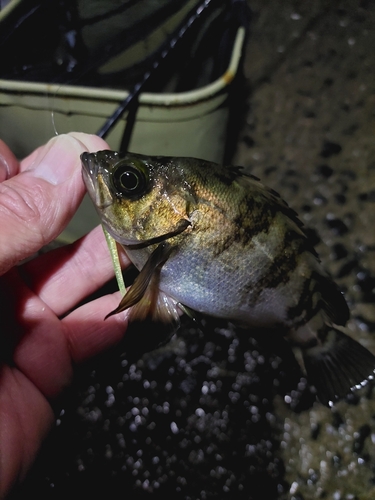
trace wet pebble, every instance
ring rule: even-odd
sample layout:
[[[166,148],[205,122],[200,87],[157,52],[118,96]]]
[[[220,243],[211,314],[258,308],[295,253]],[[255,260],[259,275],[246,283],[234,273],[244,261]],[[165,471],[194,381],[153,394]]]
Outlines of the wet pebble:
[[[344,170],[342,173],[343,178],[347,178],[348,180],[353,181],[357,179],[357,173],[352,170]]]
[[[314,197],[313,201],[314,205],[318,206],[327,204],[327,198],[321,194],[319,193],[317,193]]]
[[[358,197],[359,200],[373,203],[375,202],[375,189],[373,190],[368,191],[370,192],[364,192],[359,194]]]
[[[340,260],[346,257],[347,257],[348,253],[347,249],[345,247],[342,243],[337,243],[333,245],[331,249],[331,255],[333,260]]]
[[[326,221],[325,219],[326,224],[336,235],[341,236],[345,235],[348,231],[349,229],[345,222],[340,219],[332,214],[328,213],[326,217]]]
[[[251,136],[247,135],[242,138],[242,139],[246,146],[249,148],[253,147],[255,145],[255,141],[254,140]]]
[[[359,454],[361,454],[363,450],[365,442],[366,439],[370,436],[371,432],[371,427],[367,424],[363,424],[358,430],[355,434],[354,436],[355,438],[353,444],[353,452]]]
[[[358,265],[358,260],[356,259],[352,259],[344,263],[337,273],[336,276],[337,278],[341,278],[350,274]]]
[[[265,176],[268,176],[272,174],[277,171],[277,166],[273,165],[269,166],[264,169],[264,172]]]
[[[327,179],[332,176],[333,172],[333,170],[329,165],[323,164],[324,165],[319,165],[316,170],[318,174]]]
[[[321,153],[320,151],[320,156],[327,158],[338,154],[342,151],[342,147],[337,143],[329,141],[325,141],[322,146]]]
[[[321,424],[319,423],[313,423],[311,426],[311,439],[316,440],[318,437],[320,433],[321,429]]]
[[[335,202],[340,205],[344,205],[346,203],[347,199],[345,195],[341,193],[338,193],[334,195]]]
[[[358,323],[359,328],[363,331],[374,332],[375,332],[375,322],[368,319],[361,315],[356,315],[354,317]]]
[[[332,425],[337,429],[342,425],[344,424],[344,421],[339,411],[337,409],[333,412],[332,413]]]
[[[360,269],[357,273],[356,277],[357,279],[357,284],[360,289],[362,293],[362,301],[371,303],[375,302],[375,276],[373,276],[371,272],[365,269]]]

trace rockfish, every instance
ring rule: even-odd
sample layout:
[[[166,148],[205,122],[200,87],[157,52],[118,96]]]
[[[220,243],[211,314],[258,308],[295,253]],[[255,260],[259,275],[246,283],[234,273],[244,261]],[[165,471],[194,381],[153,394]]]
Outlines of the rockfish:
[[[250,331],[254,328],[277,329],[295,346],[301,348],[304,370],[310,383],[314,385],[321,403],[330,405],[373,378],[375,357],[340,329],[349,319],[349,310],[342,293],[324,270],[295,213],[274,190],[267,188],[256,177],[244,173],[240,167],[224,166],[193,158],[149,156],[109,151],[82,154],[83,176],[88,192],[107,231],[123,248],[140,273],[113,314],[130,308],[130,319],[152,318],[166,321],[177,320],[181,311],[191,311],[226,320]]]

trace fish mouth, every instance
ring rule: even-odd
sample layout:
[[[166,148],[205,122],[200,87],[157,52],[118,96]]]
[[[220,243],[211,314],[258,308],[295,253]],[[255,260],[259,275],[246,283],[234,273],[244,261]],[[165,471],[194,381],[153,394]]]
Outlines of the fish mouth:
[[[104,150],[93,153],[85,152],[80,155],[82,166],[82,174],[84,182],[90,195],[96,192],[98,181],[99,176],[108,177],[108,161],[116,159],[119,153],[108,150]]]
[[[82,166],[82,178],[88,193],[90,197],[93,201],[96,206],[98,201],[99,201],[97,187],[97,182],[99,170],[96,153],[91,153],[85,152],[80,155]]]
[[[93,181],[96,177],[98,173],[98,165],[96,155],[96,153],[93,153],[83,152],[80,157],[83,168],[83,172],[84,178],[89,178],[93,183]]]

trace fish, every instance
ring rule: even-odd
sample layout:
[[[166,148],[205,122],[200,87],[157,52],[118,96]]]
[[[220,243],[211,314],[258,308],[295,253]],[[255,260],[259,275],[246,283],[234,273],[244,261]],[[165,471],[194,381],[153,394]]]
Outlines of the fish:
[[[274,190],[267,187],[256,177],[247,173],[241,167],[221,165],[196,158],[151,156],[105,150],[81,155],[83,179],[90,197],[106,230],[122,247],[140,273],[115,310],[108,315],[129,309],[129,320],[177,321],[183,312],[224,320],[250,332],[256,329],[281,333],[301,354],[301,366],[310,384],[314,386],[320,403],[330,406],[374,378],[375,356],[348,335],[345,326],[351,314],[343,294],[325,270],[295,211]]]

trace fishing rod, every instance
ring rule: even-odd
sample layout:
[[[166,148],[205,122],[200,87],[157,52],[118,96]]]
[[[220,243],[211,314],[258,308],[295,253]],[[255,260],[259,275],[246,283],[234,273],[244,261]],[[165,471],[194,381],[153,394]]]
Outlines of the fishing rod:
[[[172,51],[180,40],[184,37],[186,33],[208,7],[215,2],[212,0],[204,0],[191,10],[181,24],[177,27],[163,44],[155,52],[149,69],[145,72],[140,81],[135,84],[133,88],[112,114],[98,131],[96,135],[104,139],[121,118],[125,111],[129,110],[132,105],[137,103],[138,97],[145,85],[161,64]],[[128,140],[130,139],[129,126],[128,127],[128,132],[125,128],[124,136],[129,136]],[[133,109],[133,116],[131,127],[134,121],[136,106]],[[125,145],[123,139],[122,150]]]

